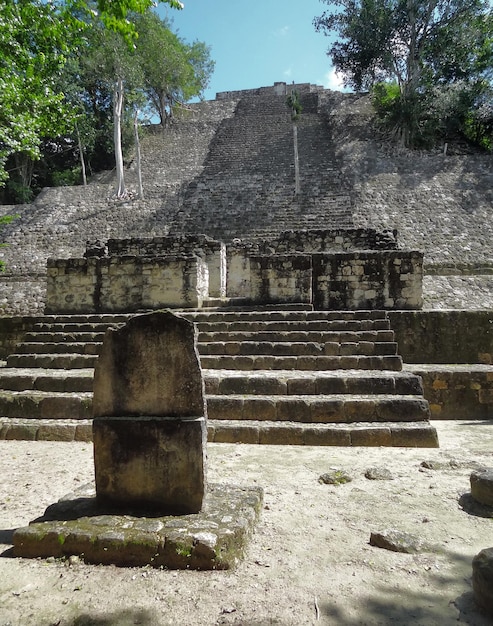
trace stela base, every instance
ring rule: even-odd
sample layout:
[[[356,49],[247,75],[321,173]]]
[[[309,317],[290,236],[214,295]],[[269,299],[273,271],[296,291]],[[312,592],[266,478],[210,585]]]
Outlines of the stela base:
[[[194,569],[198,570],[231,569],[242,559],[247,542],[259,517],[263,499],[263,489],[256,487],[239,487],[231,485],[209,485],[201,513],[177,516],[158,516],[151,514],[145,515],[142,511],[122,513],[97,500],[93,483],[65,497],[47,508],[43,516],[26,527],[17,529],[13,537],[13,553],[15,557],[36,558],[64,558],[75,554],[88,563],[124,566],[149,566],[168,569]]]
[[[97,498],[102,504],[134,508],[146,508],[156,513],[179,515],[197,513],[202,509],[205,488],[205,474],[207,429],[205,417],[188,418],[131,416],[118,417],[96,417],[93,422],[95,477]]]

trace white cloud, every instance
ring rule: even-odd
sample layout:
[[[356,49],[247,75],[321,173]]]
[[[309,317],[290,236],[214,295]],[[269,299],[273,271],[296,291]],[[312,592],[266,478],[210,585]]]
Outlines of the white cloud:
[[[286,78],[290,78],[292,75],[292,68],[290,67],[283,71],[283,76]]]
[[[345,90],[344,85],[343,76],[339,73],[333,68],[327,72],[322,82],[324,87],[328,89],[336,90],[340,91]]]

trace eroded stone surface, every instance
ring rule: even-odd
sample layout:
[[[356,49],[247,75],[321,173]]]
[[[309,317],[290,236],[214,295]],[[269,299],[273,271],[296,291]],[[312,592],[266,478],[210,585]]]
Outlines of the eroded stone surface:
[[[196,345],[195,329],[192,323],[167,311],[161,311],[150,314],[135,316],[119,329],[110,328],[106,333],[101,353],[94,372],[93,416],[153,416],[198,417],[206,415],[202,375]]]
[[[206,418],[182,419],[162,417],[131,417],[95,418],[93,424],[95,473],[97,494],[100,500],[118,505],[124,509],[128,506],[152,507],[157,513],[178,514],[196,513],[201,510],[205,489],[205,453],[207,437]]]
[[[493,507],[493,468],[488,468],[486,469],[472,472],[470,478],[471,490],[471,494],[474,499],[480,503],[488,506]]]
[[[365,477],[370,480],[393,480],[394,477],[388,469],[384,467],[370,467],[365,472]]]
[[[338,485],[347,483],[352,481],[352,477],[344,470],[339,469],[335,469],[320,475],[319,480],[320,484],[325,484]]]
[[[187,514],[200,512],[205,492],[206,443],[207,439],[206,410],[203,379],[196,346],[196,332],[194,324],[165,310],[131,318],[124,327],[106,331],[101,355],[95,370],[93,407],[94,413],[93,433],[96,491],[99,501],[120,506],[123,510],[127,507],[151,508],[158,514]]]
[[[472,580],[474,597],[478,605],[482,607],[489,615],[493,617],[493,548],[488,548],[483,550],[474,557],[472,564],[473,571]]]
[[[231,569],[242,556],[246,543],[259,516],[263,500],[263,490],[258,487],[237,487],[233,485],[210,485],[207,494],[202,511],[197,514],[178,516],[145,516],[140,512],[130,511],[124,515],[119,514],[118,510],[101,504],[95,497],[94,484],[84,487],[47,508],[43,516],[28,526],[15,531],[13,540],[15,556],[33,558],[80,556],[87,562],[125,566],[139,566],[148,565],[173,569]]]
[[[370,545],[396,552],[407,553],[413,554],[422,551],[425,547],[419,538],[409,533],[393,529],[389,529],[381,532],[372,532],[370,536]]]

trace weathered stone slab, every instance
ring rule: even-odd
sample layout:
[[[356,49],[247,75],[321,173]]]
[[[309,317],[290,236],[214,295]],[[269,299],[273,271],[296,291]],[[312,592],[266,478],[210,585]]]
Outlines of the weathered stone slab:
[[[94,381],[93,416],[152,416],[197,417],[206,415],[202,375],[197,351],[194,325],[187,320],[174,315],[169,311],[161,311],[150,314],[134,316],[123,328],[111,328],[106,332],[101,354],[95,368]]]
[[[206,421],[204,417],[181,419],[161,417],[112,417],[94,418],[93,427],[95,472],[97,493],[100,500],[124,507],[129,505],[154,508],[156,511],[179,515],[197,512],[201,510],[205,488],[205,450],[207,438]]]
[[[126,507],[152,508],[156,513],[181,514],[197,513],[201,510],[205,489],[206,446],[207,434],[204,386],[196,344],[196,332],[193,323],[164,311],[133,317],[123,328],[107,330],[101,354],[95,370],[93,407],[95,417],[93,427],[96,492],[101,502]]]
[[[476,501],[487,506],[493,507],[493,467],[479,471],[472,472],[470,476],[471,494]]]
[[[113,564],[120,566],[142,566],[147,565],[172,569],[195,569],[204,570],[233,568],[243,555],[246,544],[260,513],[263,500],[263,490],[258,487],[240,487],[229,485],[209,485],[202,512],[196,514],[180,516],[143,516],[142,512],[129,510],[125,515],[119,514],[118,510],[101,504],[95,496],[94,485],[89,485],[68,496],[48,508],[43,516],[26,527],[17,529],[13,536],[14,555],[18,557],[33,558],[80,556],[88,563]]]
[[[493,548],[488,548],[483,550],[473,558],[472,567],[473,571],[472,580],[473,591],[475,600],[479,606],[485,610],[493,618]]]
[[[426,548],[420,538],[409,533],[393,529],[390,529],[379,532],[371,532],[369,544],[373,546],[396,552],[413,554],[425,550]]]

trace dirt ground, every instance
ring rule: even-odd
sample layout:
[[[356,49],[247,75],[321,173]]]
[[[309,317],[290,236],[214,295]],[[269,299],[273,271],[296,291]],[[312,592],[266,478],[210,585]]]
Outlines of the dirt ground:
[[[471,560],[481,549],[493,546],[493,519],[466,512],[459,503],[460,496],[469,491],[469,475],[476,465],[493,466],[493,422],[437,422],[441,449],[339,448],[291,447],[215,444],[208,446],[210,481],[262,486],[265,491],[264,509],[244,560],[234,571],[197,572],[87,565],[75,558],[69,561],[14,559],[10,554],[12,531],[39,516],[50,503],[92,479],[92,445],[84,443],[0,441],[0,626],[173,625],[339,625],[382,624],[444,625],[459,623],[481,626],[492,623],[475,607],[471,587]],[[402,530],[418,536],[429,546],[415,555],[393,552],[368,545],[371,531]],[[318,477],[332,468],[347,470],[354,480],[338,486],[319,483]],[[394,480],[369,480],[363,475],[370,467],[386,467]],[[441,461],[440,469],[423,469],[421,461]]]

